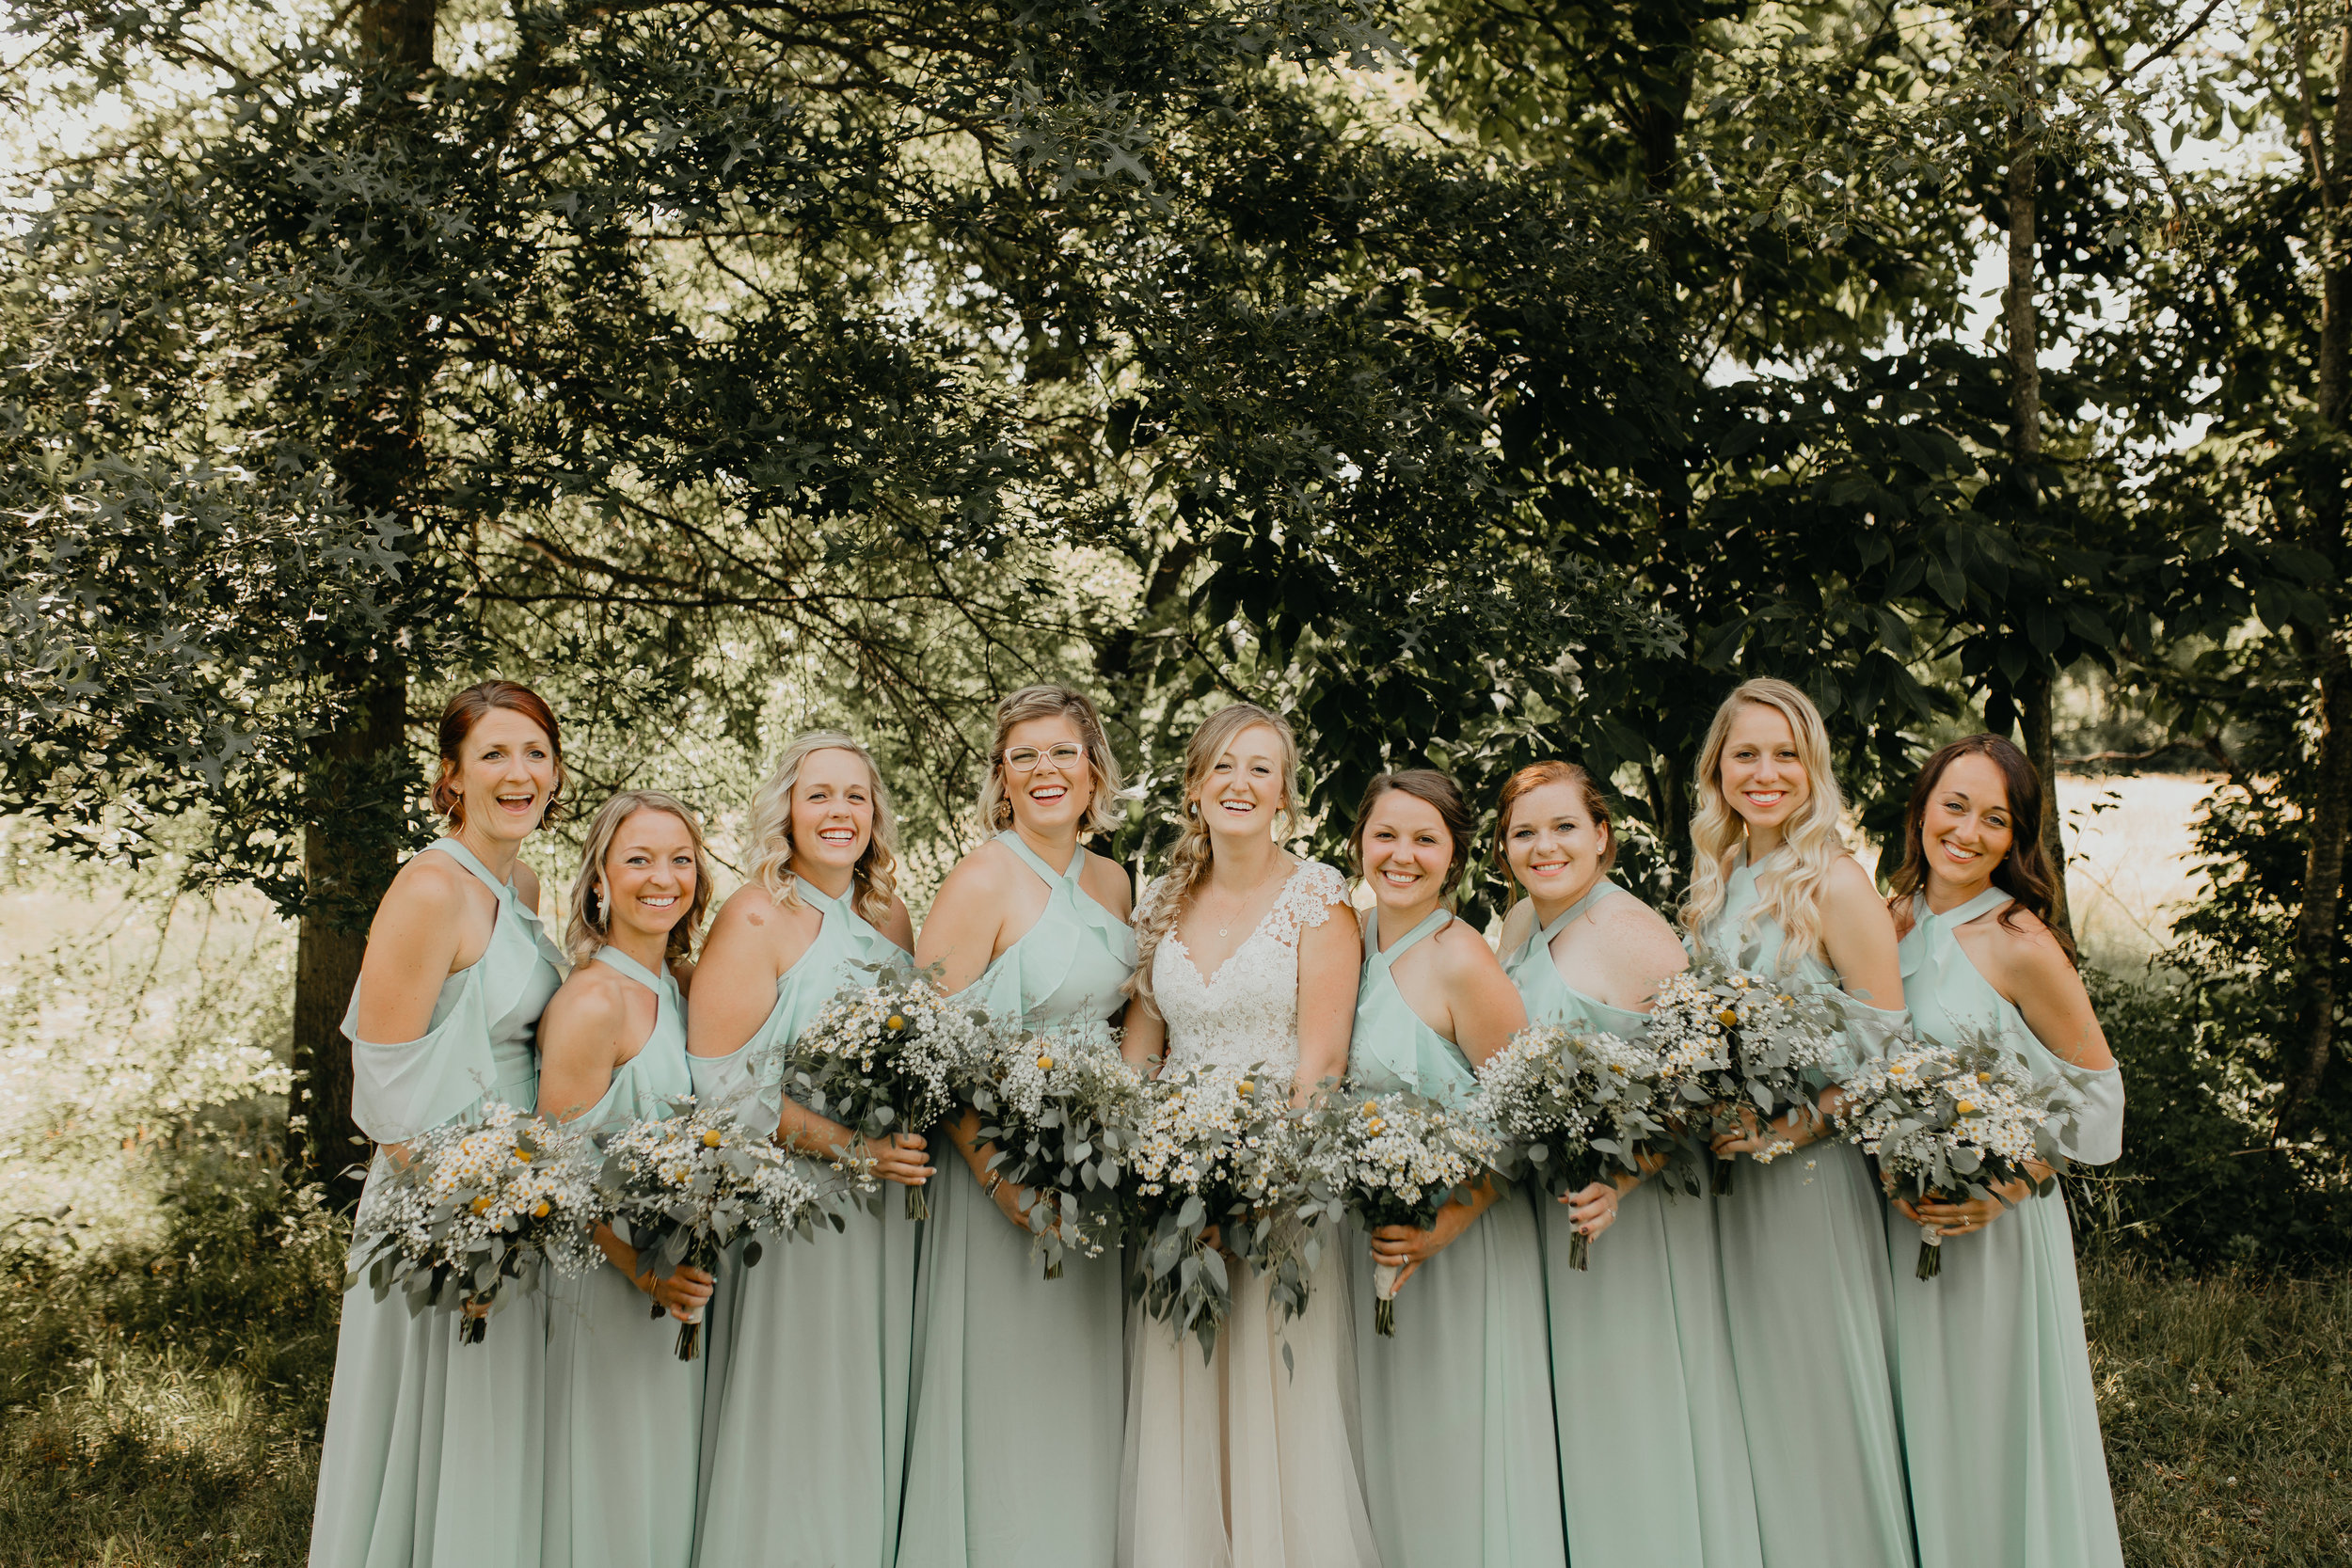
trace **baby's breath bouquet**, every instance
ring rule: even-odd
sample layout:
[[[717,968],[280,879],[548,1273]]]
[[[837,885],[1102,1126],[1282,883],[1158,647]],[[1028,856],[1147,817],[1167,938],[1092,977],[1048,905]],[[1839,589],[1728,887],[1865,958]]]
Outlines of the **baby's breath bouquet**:
[[[1366,1233],[1391,1224],[1427,1230],[1462,1189],[1480,1179],[1501,1155],[1499,1143],[1474,1112],[1408,1093],[1355,1094],[1330,1096],[1309,1114],[1313,1178]],[[1375,1265],[1375,1328],[1381,1336],[1393,1335],[1397,1267]]]
[[[1005,1180],[1036,1193],[1028,1219],[1047,1280],[1061,1277],[1068,1250],[1092,1259],[1116,1243],[1120,1221],[1115,1203],[1138,1139],[1146,1093],[1144,1078],[1120,1056],[1117,1036],[1105,1022],[1089,1021],[1041,1033],[996,1032],[966,1070],[961,1087],[981,1119],[978,1139],[995,1146],[990,1168]]]
[[[1911,1201],[1994,1197],[1994,1187],[2026,1180],[2038,1195],[2049,1192],[2066,1163],[2061,1150],[2074,1101],[2073,1091],[2060,1079],[2037,1080],[1995,1042],[1979,1033],[1964,1030],[1954,1047],[1917,1042],[1867,1065],[1848,1082],[1841,1119],[1849,1138],[1875,1159],[1888,1196]],[[1915,1275],[1924,1280],[1940,1275],[1942,1231],[1923,1226]]]
[[[1624,1172],[1643,1175],[1641,1155],[1670,1141],[1662,1118],[1673,1109],[1660,1084],[1656,1058],[1646,1046],[1612,1034],[1536,1024],[1522,1030],[1479,1068],[1481,1112],[1502,1146],[1501,1168],[1515,1178],[1524,1176],[1548,1197],[1557,1199]],[[1589,1239],[1576,1230],[1569,1243],[1569,1263],[1586,1269]]]
[[[1204,1064],[1174,1069],[1147,1085],[1131,1165],[1135,1179],[1125,1205],[1136,1243],[1131,1285],[1152,1316],[1170,1323],[1179,1337],[1193,1333],[1209,1358],[1231,1306],[1231,1285],[1222,1250],[1205,1240],[1211,1226],[1219,1227],[1221,1245],[1253,1267],[1263,1262],[1290,1202],[1284,1151],[1290,1082],[1286,1075],[1262,1068],[1242,1070]]]
[[[593,1147],[586,1138],[493,1100],[481,1116],[434,1129],[408,1142],[368,1194],[346,1290],[365,1277],[380,1302],[397,1285],[405,1293],[412,1315],[432,1307],[467,1307],[460,1341],[482,1343],[491,1317],[514,1291],[534,1289],[546,1264],[576,1276],[602,1261],[587,1233],[596,1215]]]
[[[1660,1059],[1661,1079],[1673,1088],[1682,1118],[1705,1123],[1710,1131],[1738,1132],[1792,1112],[1819,1118],[1818,1096],[1830,1086],[1830,1070],[1840,1057],[1844,1019],[1836,1005],[1818,986],[1747,971],[1708,957],[1660,985],[1650,1020],[1647,1043]],[[1733,1164],[1717,1161],[1712,1188],[1719,1196],[1731,1192]],[[1767,1164],[1797,1146],[1784,1137],[1753,1157]]]
[[[898,963],[871,966],[877,979],[870,986],[844,988],[808,1024],[786,1052],[780,1079],[785,1092],[817,1114],[844,1124],[863,1140],[926,1132],[945,1117],[955,1104],[954,1080],[961,1066],[981,1051],[991,1026],[986,1012],[945,996],[916,971]],[[906,1215],[911,1219],[928,1219],[930,1206],[921,1186],[906,1187]]]
[[[730,1108],[699,1106],[690,1095],[673,1102],[670,1115],[630,1123],[606,1137],[599,1187],[604,1220],[657,1278],[667,1278],[682,1265],[716,1275],[723,1252],[739,1236],[746,1237],[740,1259],[747,1268],[759,1262],[762,1249],[757,1232],[812,1235],[820,1222],[841,1227],[846,1190],[835,1182],[821,1188],[764,1131],[748,1126]],[[702,1318],[699,1312],[679,1327],[675,1352],[682,1361],[699,1355]],[[651,1315],[658,1320],[665,1309],[657,1303]]]

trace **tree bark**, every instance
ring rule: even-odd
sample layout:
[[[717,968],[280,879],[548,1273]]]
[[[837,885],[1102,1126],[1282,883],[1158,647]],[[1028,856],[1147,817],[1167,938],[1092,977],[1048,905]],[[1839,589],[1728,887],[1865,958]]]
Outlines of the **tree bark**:
[[[2038,303],[2035,285],[2038,213],[2038,169],[2035,125],[2022,108],[2010,117],[2006,193],[2008,214],[2006,311],[2010,411],[2009,444],[2019,484],[2028,506],[2038,499],[2039,486],[2034,468],[2041,451]],[[2052,731],[2052,706],[2056,672],[2038,651],[2029,654],[2030,669],[2013,695],[2027,756],[2042,779],[2044,800],[2042,842],[2054,884],[2051,923],[2073,941],[2058,774]],[[2026,15],[2021,10],[2010,44],[2024,87],[2031,91]]]
[[[323,1182],[328,1207],[346,1212],[358,1206],[367,1141],[352,1117],[353,1073],[350,1052],[340,1026],[358,977],[370,915],[397,869],[402,784],[406,772],[406,669],[392,648],[355,650],[333,664],[331,678],[347,702],[336,724],[315,740],[305,787],[305,906],[298,930],[286,1168],[289,1182]],[[423,457],[420,415],[427,372],[424,354],[412,351],[373,396],[338,409],[344,436],[340,459],[350,499],[363,511],[408,517]],[[367,0],[353,20],[361,49],[389,71],[421,74],[432,69],[437,0]],[[406,341],[421,345],[422,322]]]
[[[2296,1037],[2288,1053],[2275,1133],[2289,1139],[2307,1130],[2333,1053],[2338,989],[2336,972],[2347,832],[2352,830],[2352,660],[2345,648],[2347,630],[2339,612],[2325,631],[2309,641],[2318,677],[2320,737],[2316,787],[2307,823],[2307,853],[2295,947],[2299,993]],[[2324,131],[2314,112],[2305,125],[2304,150],[2318,198],[2320,230],[2314,249],[2321,270],[2322,304],[2314,399],[2319,423],[2330,435],[2342,436],[2352,388],[2352,257],[2346,256],[2341,158],[2352,130],[2352,24],[2338,29],[2333,125]],[[2341,576],[2345,567],[2344,470],[2338,455],[2324,451],[2311,463],[2304,496],[2305,545],[2329,560]]]

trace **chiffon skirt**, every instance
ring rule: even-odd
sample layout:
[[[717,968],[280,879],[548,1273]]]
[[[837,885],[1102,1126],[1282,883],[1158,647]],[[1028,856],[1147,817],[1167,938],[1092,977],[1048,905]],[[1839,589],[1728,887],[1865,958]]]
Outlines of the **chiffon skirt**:
[[[1378,1337],[1369,1238],[1352,1230],[1348,1242],[1367,1491],[1380,1560],[1388,1568],[1533,1568],[1564,1563],[1565,1553],[1542,1262],[1533,1205],[1515,1188],[1413,1275],[1396,1297],[1394,1337]]]
[[[931,1212],[922,1242],[906,1495],[898,1552],[914,1568],[1104,1568],[1114,1557],[1119,1514],[1124,1387],[1122,1285],[1116,1248],[1092,1260],[1066,1253],[1064,1277],[1046,1281],[1030,1236],[1008,1221],[950,1147],[930,1186]]]
[[[313,1568],[453,1568],[487,1562],[536,1564],[541,1557],[547,1304],[536,1292],[512,1295],[490,1320],[483,1343],[460,1344],[461,1315],[453,1308],[412,1315],[397,1289],[379,1303],[364,1281],[344,1293],[309,1560]]]
[[[1616,1221],[1590,1245],[1587,1269],[1577,1271],[1568,1262],[1573,1228],[1568,1207],[1535,1194],[1546,1266],[1554,1398],[1570,1560],[1642,1568],[1758,1568],[1762,1561],[1755,1494],[1732,1361],[1712,1198],[1665,1190],[1651,1180],[1623,1197]]]
[[[825,1227],[810,1242],[764,1236],[762,1261],[746,1269],[737,1249],[723,1259],[707,1326],[709,1341],[694,1561],[706,1568],[893,1568],[901,1498],[919,1223],[905,1219],[903,1187],[886,1182],[879,1193],[880,1214],[857,1209],[842,1233]]]
[[[1732,1194],[1715,1200],[1734,1364],[1766,1563],[1773,1568],[1905,1568],[1915,1561],[1893,1387],[1892,1300],[1883,1199],[1859,1148],[1825,1140],[1765,1164],[1740,1157]]]
[[[1204,1360],[1196,1339],[1177,1340],[1168,1326],[1136,1310],[1130,1321],[1130,1373],[1116,1562],[1122,1568],[1378,1568],[1356,1435],[1352,1334],[1343,1234],[1327,1241],[1312,1275],[1307,1310],[1286,1325],[1277,1323],[1263,1277],[1235,1270],[1232,1313],[1212,1359]]]
[[[548,1286],[547,1466],[543,1562],[546,1568],[688,1568],[693,1545],[706,1360],[680,1361],[675,1353],[678,1323],[665,1312],[654,1321],[651,1301],[615,1267],[605,1266],[580,1279],[554,1278]]]
[[[1915,1277],[1920,1230],[1889,1209],[1887,1232],[1893,1277],[1899,1401],[1921,1568],[1968,1568],[1994,1562],[2008,1568],[2119,1568],[2123,1561],[2103,1449],[2067,1211],[2060,1196],[2030,1197],[1980,1232],[1945,1241],[1940,1276],[1923,1281]]]

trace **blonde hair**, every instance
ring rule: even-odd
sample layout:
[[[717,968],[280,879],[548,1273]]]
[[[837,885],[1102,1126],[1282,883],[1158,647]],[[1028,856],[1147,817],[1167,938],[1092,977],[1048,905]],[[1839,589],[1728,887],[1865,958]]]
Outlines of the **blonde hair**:
[[[870,842],[852,870],[851,908],[870,924],[878,925],[889,915],[894,894],[898,843],[897,823],[889,794],[868,750],[845,733],[830,729],[803,732],[785,746],[771,773],[752,799],[748,825],[753,849],[752,879],[783,908],[802,908],[797,879],[789,868],[795,850],[791,836],[792,800],[801,770],[812,754],[826,750],[849,751],[864,762],[869,776],[873,811]]]
[[[1060,685],[1043,684],[1025,687],[1004,697],[996,705],[988,770],[977,798],[978,817],[983,832],[999,832],[1011,822],[1012,814],[1004,756],[1009,735],[1015,726],[1035,720],[1059,717],[1071,720],[1081,736],[1091,777],[1091,800],[1079,828],[1080,833],[1105,833],[1115,831],[1123,819],[1121,777],[1118,762],[1109,746],[1094,702],[1079,691]]]
[[[597,811],[588,829],[581,864],[569,895],[566,948],[574,964],[586,963],[609,940],[610,910],[599,894],[605,861],[622,826],[639,810],[669,814],[685,825],[693,849],[695,880],[691,898],[684,916],[669,930],[664,958],[676,960],[690,956],[712,895],[712,875],[702,826],[696,815],[675,796],[656,790],[632,790],[614,795]]]
[[[1721,763],[1732,723],[1743,708],[1768,706],[1787,720],[1808,786],[1807,797],[1782,830],[1786,852],[1757,870],[1756,902],[1741,926],[1740,939],[1762,918],[1775,920],[1785,936],[1774,967],[1781,970],[1822,953],[1821,900],[1831,868],[1847,851],[1839,828],[1843,801],[1833,773],[1829,738],[1819,710],[1798,688],[1779,679],[1758,678],[1742,683],[1720,705],[1702,746],[1693,784],[1698,806],[1692,822],[1692,880],[1680,911],[1680,923],[1702,948],[1708,944],[1710,926],[1723,911],[1734,860],[1746,842],[1746,825],[1721,789]]]
[[[1169,858],[1168,870],[1152,887],[1136,921],[1137,965],[1124,990],[1159,1017],[1150,976],[1157,947],[1176,923],[1187,899],[1211,868],[1214,847],[1194,800],[1217,759],[1240,734],[1253,727],[1265,726],[1277,735],[1281,754],[1282,815],[1276,837],[1286,837],[1295,820],[1299,757],[1295,733],[1285,719],[1255,705],[1236,702],[1214,714],[1200,725],[1187,744],[1182,790],[1184,810],[1182,832]]]

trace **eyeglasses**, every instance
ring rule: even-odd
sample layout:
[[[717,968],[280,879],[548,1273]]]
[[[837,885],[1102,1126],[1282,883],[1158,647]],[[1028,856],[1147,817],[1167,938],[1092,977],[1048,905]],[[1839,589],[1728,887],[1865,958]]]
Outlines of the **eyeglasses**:
[[[1025,747],[1009,749],[1002,754],[1002,762],[1012,773],[1030,774],[1043,762],[1050,762],[1058,771],[1072,772],[1086,757],[1083,746],[1062,742],[1041,752],[1038,748]]]

